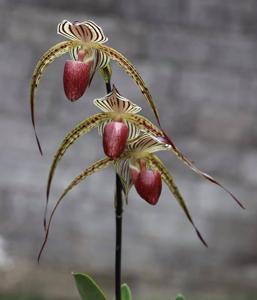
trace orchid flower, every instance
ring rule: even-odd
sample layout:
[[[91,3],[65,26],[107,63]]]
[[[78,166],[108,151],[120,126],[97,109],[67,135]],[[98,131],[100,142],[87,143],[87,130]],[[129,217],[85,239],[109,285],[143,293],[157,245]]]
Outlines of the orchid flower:
[[[162,182],[163,180],[184,212],[186,216],[194,228],[198,236],[204,245],[207,246],[207,245],[196,226],[192,218],[181,193],[176,185],[172,176],[159,158],[154,153],[160,151],[169,151],[172,146],[141,130],[140,133],[133,139],[129,141],[126,148],[121,157],[115,160],[109,157],[107,157],[97,161],[87,168],[70,183],[61,195],[55,205],[51,213],[46,229],[45,239],[39,254],[39,259],[47,240],[49,231],[54,214],[57,208],[65,196],[76,186],[94,173],[105,168],[110,165],[113,165],[116,172],[122,181],[123,191],[127,199],[129,191],[133,185],[134,185],[139,195],[150,204],[154,206],[158,202],[162,187]]]
[[[49,173],[47,188],[47,196],[44,219],[44,225],[46,232],[45,240],[39,255],[40,257],[48,236],[50,225],[55,211],[66,194],[75,186],[90,175],[112,164],[121,180],[123,192],[127,200],[129,191],[134,184],[139,195],[150,204],[154,205],[158,202],[162,187],[162,180],[166,183],[172,193],[196,231],[197,235],[206,246],[206,244],[194,223],[181,194],[176,186],[172,177],[164,165],[158,157],[152,153],[163,150],[174,152],[177,156],[181,160],[195,172],[213,183],[218,185],[232,196],[232,197],[243,209],[243,206],[235,196],[217,181],[209,175],[200,170],[187,158],[180,151],[164,132],[147,119],[136,113],[140,112],[141,108],[128,99],[121,96],[117,89],[113,86],[112,92],[101,98],[94,100],[94,104],[103,111],[86,119],[73,128],[64,139],[58,149],[54,157]],[[103,139],[103,145],[104,151],[107,157],[94,163],[72,181],[72,182],[65,190],[57,202],[49,218],[48,224],[46,224],[46,217],[50,190],[53,177],[58,164],[66,152],[74,142],[87,133],[92,129],[97,127]]]
[[[44,223],[46,226],[46,219],[47,207],[49,196],[52,179],[58,164],[65,153],[72,144],[81,137],[97,126],[99,134],[103,136],[103,146],[105,154],[112,159],[118,158],[122,153],[125,148],[127,142],[137,137],[141,129],[156,137],[163,137],[162,131],[147,119],[137,113],[142,110],[141,108],[128,99],[125,98],[119,94],[118,90],[114,86],[111,92],[104,97],[94,100],[94,104],[104,112],[91,116],[80,123],[72,129],[68,135],[67,134],[57,151],[50,169],[47,187],[47,198],[44,219]],[[122,129],[120,124],[122,124]]]
[[[117,61],[132,78],[142,91],[155,114],[158,122],[160,124],[157,110],[150,94],[143,80],[133,65],[118,51],[103,44],[108,40],[101,28],[92,21],[78,22],[72,23],[64,19],[57,27],[57,33],[69,39],[69,40],[57,44],[48,50],[40,59],[34,71],[32,79],[30,91],[31,113],[32,121],[36,137],[40,152],[42,153],[41,147],[36,132],[35,126],[34,109],[35,93],[39,83],[42,74],[47,66],[60,56],[69,52],[75,62],[85,62],[87,66],[79,64],[79,73],[83,73],[84,69],[90,70],[88,78],[82,77],[86,82],[90,83],[96,70],[99,69],[105,77],[110,75],[109,60],[111,59]],[[224,190],[242,207],[244,207],[233,194],[212,177],[198,169],[177,147],[162,129],[160,129],[144,118],[133,113],[125,116],[130,118],[130,123],[135,123],[140,127],[144,127],[144,130],[155,136],[159,136],[166,143],[171,145],[171,149],[185,164],[202,177],[219,186]],[[87,132],[92,128],[104,123],[106,115],[98,114],[84,121],[74,129],[78,131],[80,136]],[[72,76],[68,74],[73,73],[73,65],[69,61],[67,64],[67,71],[64,75],[64,82],[67,81],[73,87],[74,81],[71,80]],[[74,89],[67,85],[68,87],[67,94]],[[85,82],[83,88],[79,87],[79,92],[85,88]],[[78,81],[83,85],[81,80]],[[114,129],[109,128],[109,131]]]
[[[91,21],[77,22],[72,23],[64,19],[57,27],[57,33],[68,39],[53,46],[40,58],[33,73],[30,89],[31,118],[38,146],[42,155],[41,146],[36,132],[35,123],[35,114],[34,110],[35,94],[39,84],[42,75],[48,65],[63,54],[70,53],[71,57],[74,61],[67,61],[64,70],[64,87],[66,96],[73,101],[82,96],[86,88],[90,83],[96,70],[100,70],[105,79],[111,73],[110,66],[110,59],[116,61],[130,76],[139,87],[141,91],[150,105],[159,123],[159,115],[151,95],[143,80],[134,66],[118,51],[103,44],[109,40],[104,34],[100,26]]]
[[[103,135],[103,146],[105,154],[112,159],[116,159],[121,155],[125,148],[127,142],[131,141],[139,135],[140,131],[143,131],[158,139],[159,142],[169,146],[167,149],[173,153],[195,172],[204,178],[219,186],[224,190],[243,208],[243,206],[235,196],[216,180],[214,178],[198,169],[188,158],[186,158],[170,139],[166,136],[164,132],[144,117],[138,114],[137,113],[142,109],[131,101],[121,96],[114,85],[111,93],[108,94],[104,97],[94,100],[94,104],[103,111],[86,119],[73,128],[63,140],[56,153],[50,169],[47,187],[47,197],[44,218],[44,224],[46,229],[46,220],[47,208],[52,180],[57,166],[65,153],[73,143],[93,129],[97,127],[100,135]],[[128,190],[125,185],[124,191]],[[110,124],[112,128],[107,128]],[[122,124],[122,130],[120,124]]]

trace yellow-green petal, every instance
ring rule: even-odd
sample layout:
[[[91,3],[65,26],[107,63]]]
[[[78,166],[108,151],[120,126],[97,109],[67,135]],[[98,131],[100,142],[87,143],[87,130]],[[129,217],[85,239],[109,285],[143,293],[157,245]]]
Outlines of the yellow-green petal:
[[[68,192],[81,182],[94,173],[107,167],[112,161],[110,158],[105,158],[100,160],[99,160],[87,168],[71,182],[61,195],[55,205],[50,215],[50,217],[47,225],[46,228],[45,238],[39,253],[38,257],[38,261],[39,261],[43,250],[47,241],[51,224],[54,215],[56,210],[63,199]]]
[[[47,185],[47,197],[44,218],[44,226],[45,224],[46,215],[47,211],[47,207],[49,196],[52,180],[57,166],[63,156],[69,147],[76,141],[81,137],[87,133],[92,129],[98,126],[100,123],[105,121],[109,117],[108,114],[104,113],[100,113],[92,116],[86,119],[73,128],[66,136],[59,147],[54,157],[52,164],[50,168]]]
[[[200,233],[193,220],[188,209],[184,200],[181,194],[172,177],[167,169],[162,162],[157,156],[150,154],[146,157],[147,162],[154,168],[158,170],[161,174],[161,176],[164,181],[182,209],[190,222],[194,228],[198,236],[204,245],[207,247],[207,244]]]
[[[158,122],[160,125],[160,120],[158,111],[156,106],[148,89],[145,84],[145,83],[140,75],[136,69],[130,61],[119,52],[116,50],[108,46],[97,43],[92,43],[90,46],[93,48],[100,49],[109,56],[112,60],[117,61],[120,65],[125,71],[134,81],[138,86],[145,97],[150,106],[153,111]]]
[[[77,45],[77,43],[73,41],[66,41],[59,43],[49,49],[40,59],[37,64],[33,73],[31,82],[30,87],[30,96],[31,116],[32,122],[38,146],[41,154],[42,154],[42,151],[40,143],[36,132],[35,123],[35,116],[34,107],[35,97],[36,91],[42,75],[47,66],[52,63],[55,59],[68,52],[71,51],[72,48]]]

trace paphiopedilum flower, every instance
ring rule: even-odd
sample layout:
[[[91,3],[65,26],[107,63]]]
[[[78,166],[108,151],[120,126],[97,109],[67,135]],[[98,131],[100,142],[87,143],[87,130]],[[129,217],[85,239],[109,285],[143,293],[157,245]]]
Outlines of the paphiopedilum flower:
[[[100,135],[104,135],[104,127],[114,121],[122,121],[128,128],[128,141],[132,140],[137,137],[141,130],[142,131],[146,132],[159,141],[161,145],[169,145],[169,147],[164,149],[171,151],[188,166],[195,172],[204,178],[217,185],[230,194],[233,199],[242,207],[244,207],[235,196],[216,180],[214,178],[198,169],[188,158],[184,156],[171,140],[166,136],[164,132],[144,117],[138,114],[141,108],[128,99],[125,98],[120,95],[114,86],[112,92],[106,95],[105,97],[94,100],[94,104],[104,112],[93,115],[86,119],[73,128],[65,137],[57,151],[50,169],[47,187],[47,200],[44,220],[46,217],[47,207],[52,180],[57,166],[65,153],[73,143],[93,129],[97,127]],[[123,181],[125,194],[127,195],[128,190],[127,181],[126,185]],[[117,155],[109,155],[110,159],[116,159]],[[124,148],[124,138],[121,146]],[[104,152],[108,154],[108,150]],[[129,147],[131,147],[129,142]]]
[[[65,153],[72,144],[81,137],[86,134],[94,128],[98,128],[98,132],[103,138],[103,142],[104,152],[112,159],[116,159],[122,152],[125,148],[126,142],[135,138],[140,132],[142,130],[156,137],[165,138],[161,130],[147,119],[137,113],[141,111],[141,108],[128,99],[121,96],[115,87],[113,87],[112,91],[104,97],[94,100],[94,104],[103,111],[88,118],[83,121],[76,126],[70,132],[64,139],[57,151],[50,169],[47,188],[47,204],[52,179],[58,164]],[[115,130],[110,131],[105,129],[110,125],[115,125],[116,122],[121,123],[128,128],[127,136],[124,139],[124,131],[116,130],[116,137],[115,134]],[[46,217],[46,210],[45,215]]]
[[[75,100],[81,96],[92,79],[94,74],[97,69],[101,70],[109,68],[109,61],[110,59],[118,62],[121,67],[127,72],[139,87],[141,91],[150,105],[159,123],[159,117],[158,112],[151,95],[143,80],[134,66],[118,51],[103,44],[108,41],[101,28],[92,21],[76,22],[73,23],[66,20],[64,20],[58,24],[57,33],[68,39],[55,45],[44,54],[39,61],[33,73],[30,90],[31,116],[36,138],[40,152],[42,152],[38,137],[35,128],[34,106],[36,90],[40,81],[42,74],[48,65],[54,61],[57,58],[66,53],[70,53],[71,57],[76,62],[68,62],[68,69],[76,72],[68,72],[72,73],[74,77],[68,75],[64,71],[64,84],[67,97],[71,100]],[[77,81],[79,75],[82,68],[89,70],[86,78],[82,77],[79,78],[79,85],[75,87],[77,91],[73,93],[72,89]],[[87,80],[88,84],[82,84],[83,80]],[[70,79],[73,83],[67,83]]]
[[[46,233],[45,240],[39,255],[40,256],[48,237],[50,225],[54,214],[58,206],[66,194],[74,187],[89,176],[97,171],[105,168],[110,165],[113,165],[121,180],[123,192],[127,200],[129,191],[134,184],[136,189],[141,197],[154,206],[158,201],[161,191],[161,183],[160,179],[165,182],[184,212],[190,222],[193,226],[200,240],[206,245],[204,240],[195,225],[183,198],[169,172],[160,159],[152,153],[163,150],[174,152],[177,156],[181,160],[195,172],[213,183],[218,185],[232,196],[233,199],[243,208],[244,208],[237,198],[214,178],[198,169],[189,159],[185,157],[170,139],[157,127],[145,118],[137,114],[140,110],[140,108],[127,99],[122,97],[114,87],[111,93],[102,98],[94,100],[94,104],[104,111],[104,112],[88,118],[77,125],[64,139],[56,153],[50,169],[47,187],[47,197],[46,208],[47,208],[50,189],[53,177],[57,166],[63,156],[70,146],[79,138],[89,132],[92,128],[97,127],[102,136],[105,126],[109,124],[118,118],[124,120],[128,126],[129,130],[129,137],[127,142],[125,151],[116,159],[107,157],[96,162],[87,168],[78,176],[77,176],[65,190],[54,207],[49,219],[48,225],[46,225],[46,209],[45,212],[45,225]]]
[[[57,33],[67,38],[68,40],[58,43],[47,51],[40,59],[34,71],[31,83],[30,92],[31,114],[34,131],[35,129],[34,107],[35,93],[37,88],[42,74],[47,66],[60,56],[69,52],[74,60],[78,60],[80,56],[80,51],[84,52],[84,56],[83,61],[95,56],[93,70],[99,69],[102,70],[109,64],[109,59],[117,61],[132,78],[142,91],[154,112],[159,124],[159,118],[158,113],[152,98],[143,80],[135,68],[123,55],[113,48],[103,45],[107,40],[101,28],[92,21],[78,22],[72,23],[64,19],[57,27]],[[188,166],[196,173],[213,183],[219,186],[231,195],[238,204],[243,207],[235,196],[211,176],[201,171],[184,155],[181,152],[169,137],[165,133],[163,130],[159,129],[146,119],[135,114],[131,114],[130,121],[135,121],[138,125],[142,126],[152,134],[160,137],[166,143],[170,145],[173,152]],[[75,128],[67,137],[66,143],[64,143],[64,149],[72,143],[71,141],[82,135],[103,122],[106,116],[103,114],[98,114],[84,121]],[[35,130],[35,134],[41,154],[42,153],[39,141]],[[92,79],[94,72],[92,72],[91,79]],[[62,148],[61,153],[64,152]]]
[[[134,184],[139,195],[150,204],[155,205],[159,198],[161,191],[161,181],[165,182],[167,186],[184,212],[186,216],[194,228],[198,236],[205,246],[207,245],[196,226],[192,218],[184,200],[172,176],[162,162],[154,153],[160,151],[168,151],[172,148],[170,145],[147,133],[141,131],[137,137],[129,141],[125,150],[121,157],[115,160],[108,157],[102,159],[94,163],[86,169],[71,182],[61,195],[51,213],[46,230],[45,240],[41,249],[39,256],[39,258],[47,240],[52,219],[57,208],[68,192],[95,172],[103,169],[112,164],[116,172],[120,177],[124,193],[127,199],[129,191]]]

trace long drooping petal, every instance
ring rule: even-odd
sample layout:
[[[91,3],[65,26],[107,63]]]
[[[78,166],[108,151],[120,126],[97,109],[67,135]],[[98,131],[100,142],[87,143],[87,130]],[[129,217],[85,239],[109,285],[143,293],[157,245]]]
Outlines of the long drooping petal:
[[[175,153],[179,159],[180,159],[191,169],[196,173],[205,179],[217,185],[230,195],[236,202],[240,207],[244,209],[245,208],[243,205],[232,192],[231,192],[215,179],[211,176],[197,168],[186,156],[182,154],[182,153],[175,144],[171,141],[169,137],[165,134],[165,139],[164,137],[165,142],[170,144],[171,146],[171,151]]]
[[[39,253],[38,257],[38,261],[39,261],[43,250],[47,241],[51,224],[54,215],[56,210],[63,199],[67,193],[82,181],[86,179],[89,176],[98,171],[107,167],[112,161],[110,158],[106,158],[99,160],[87,168],[78,176],[71,182],[61,195],[57,202],[56,203],[52,211],[47,225],[46,228],[45,238]]]
[[[181,194],[172,177],[164,165],[159,158],[154,155],[150,154],[146,157],[146,159],[150,164],[153,167],[158,170],[161,174],[161,176],[164,181],[167,185],[169,189],[172,193],[180,206],[182,208],[188,219],[194,228],[198,236],[204,245],[207,247],[207,243],[205,241],[194,223],[184,200]]]
[[[130,61],[119,52],[116,50],[108,46],[97,43],[92,43],[90,46],[93,48],[99,49],[101,50],[108,55],[113,60],[118,62],[124,70],[128,73],[138,86],[145,97],[154,113],[157,120],[160,125],[160,120],[158,111],[156,106],[148,89],[145,84],[145,83],[140,75],[136,69]]]
[[[211,176],[197,168],[180,150],[174,143],[166,134],[163,130],[160,129],[148,120],[140,115],[128,114],[125,118],[132,123],[133,123],[146,132],[158,138],[165,143],[169,144],[171,146],[170,151],[176,154],[177,157],[182,161],[191,169],[196,173],[205,179],[217,185],[230,195],[236,202],[240,207],[244,209],[245,208],[242,203],[238,200],[236,196],[225,187],[219,182]]]
[[[69,134],[65,137],[57,151],[54,157],[50,170],[48,178],[47,189],[47,195],[45,211],[44,218],[44,226],[46,226],[46,221],[45,223],[46,218],[47,208],[50,190],[52,179],[56,168],[58,163],[61,159],[69,147],[79,138],[87,133],[92,129],[96,127],[102,122],[106,120],[109,117],[107,113],[100,113],[92,116],[86,119],[80,123],[74,128],[71,130]]]
[[[35,97],[36,91],[42,75],[47,66],[52,63],[55,59],[68,52],[72,50],[71,49],[77,45],[77,43],[73,41],[65,41],[60,43],[59,43],[49,49],[40,59],[37,64],[33,73],[31,82],[30,87],[30,96],[31,116],[32,122],[38,146],[41,154],[42,154],[42,150],[41,147],[36,131],[35,124],[34,107]]]

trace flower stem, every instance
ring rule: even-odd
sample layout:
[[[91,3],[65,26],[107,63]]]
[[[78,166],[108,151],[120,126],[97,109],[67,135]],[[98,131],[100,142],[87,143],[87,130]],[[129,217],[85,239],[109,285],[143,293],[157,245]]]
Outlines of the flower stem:
[[[116,236],[115,257],[115,300],[121,300],[121,263],[122,241],[122,216],[123,210],[122,189],[122,185],[119,177],[117,173],[116,176],[116,181],[115,202],[115,206],[116,228]],[[110,79],[107,83],[106,81],[106,87],[107,93],[111,93],[111,84]]]
[[[122,240],[122,214],[123,210],[122,193],[122,187],[120,179],[118,175],[116,173],[116,188],[115,205],[116,225],[116,241],[115,270],[115,300],[121,300],[121,260]]]

